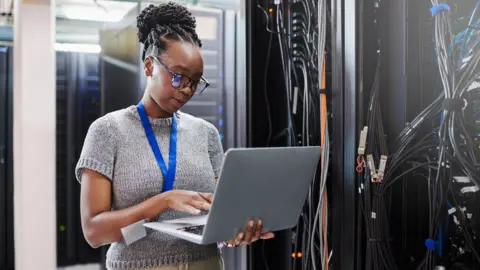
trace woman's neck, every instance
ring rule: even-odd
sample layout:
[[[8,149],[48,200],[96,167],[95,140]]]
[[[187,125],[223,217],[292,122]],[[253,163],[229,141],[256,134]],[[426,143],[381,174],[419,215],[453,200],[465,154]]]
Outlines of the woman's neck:
[[[172,114],[167,112],[162,109],[158,105],[149,95],[145,95],[142,99],[142,103],[148,116],[152,118],[167,118],[172,116]]]

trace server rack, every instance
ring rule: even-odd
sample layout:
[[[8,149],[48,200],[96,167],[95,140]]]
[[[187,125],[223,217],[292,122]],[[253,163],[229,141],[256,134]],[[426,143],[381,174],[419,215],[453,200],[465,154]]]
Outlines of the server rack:
[[[13,269],[14,265],[13,207],[13,157],[12,153],[13,149],[13,119],[12,115],[13,111],[13,79],[12,75],[13,69],[13,57],[12,48],[3,45],[0,49],[0,269]]]
[[[73,120],[76,132],[72,135],[71,141],[73,144],[74,159],[72,161],[72,167],[75,166],[81,152],[88,129],[92,122],[101,116],[101,100],[100,85],[99,60],[98,54],[77,54],[78,68],[77,93],[74,101],[75,113]],[[101,250],[91,248],[84,238],[79,214],[80,204],[80,186],[75,179],[72,179],[77,188],[74,198],[78,215],[76,230],[77,260],[77,264],[98,263],[101,261]],[[72,177],[75,174],[71,171]]]
[[[274,5],[269,1],[260,1],[246,0],[246,49],[247,81],[246,92],[247,120],[247,147],[286,146],[290,145],[290,135],[286,129],[288,125],[288,114],[286,102],[287,98],[282,70],[281,51],[277,37],[270,34],[266,31],[265,13],[256,5],[261,5],[266,10]],[[283,270],[290,269],[291,262],[292,236],[291,230],[276,232],[275,238],[268,241],[259,241],[248,248],[248,269],[270,269]],[[271,122],[271,139],[269,143],[269,129],[268,108],[270,108]]]
[[[331,0],[332,19],[331,30],[331,43],[332,53],[331,57],[332,73],[332,106],[331,110],[333,115],[332,124],[332,174],[330,179],[332,203],[332,248],[335,252],[332,263],[336,269],[349,270],[356,269],[357,247],[358,235],[356,220],[358,216],[357,209],[357,186],[358,181],[355,170],[355,156],[357,148],[359,130],[359,121],[361,117],[359,107],[362,90],[362,78],[361,74],[363,62],[362,48],[363,38],[360,31],[364,15],[361,8],[365,1],[345,0]]]
[[[75,178],[74,170],[89,126],[100,114],[99,58],[97,54],[57,52],[57,137],[56,141],[57,157],[56,177],[57,181],[57,258],[59,266],[64,266],[88,263],[96,263],[100,261],[100,250],[92,249],[84,239],[80,219],[79,200],[80,186]]]
[[[76,67],[72,64],[72,60],[68,53],[57,53],[56,64],[57,75],[56,86],[56,179],[56,189],[57,233],[57,265],[64,266],[74,264],[76,259],[75,236],[76,217],[75,206],[73,198],[75,193],[75,183],[71,176],[73,170],[70,158],[71,154],[70,142],[69,138],[72,131],[71,126],[71,106],[69,106],[75,95],[74,91],[76,74],[75,75]]]
[[[361,24],[363,15],[362,11],[363,1],[345,0],[330,0],[331,22],[329,32],[331,44],[327,62],[330,66],[332,80],[328,92],[331,102],[329,109],[333,116],[331,123],[332,154],[329,183],[328,187],[332,205],[330,243],[335,255],[331,258],[333,267],[347,270],[356,269],[357,258],[359,253],[357,244],[360,236],[357,226],[358,213],[357,204],[357,177],[355,171],[355,159],[359,126],[362,92],[362,70],[363,60]],[[281,69],[280,50],[277,40],[282,33],[265,29],[271,22],[265,19],[266,15],[258,6],[275,13],[278,1],[246,1],[245,3],[246,10],[247,38],[247,111],[248,139],[247,146],[251,147],[266,146],[268,134],[265,99],[270,101],[272,119],[273,141],[269,146],[286,146],[290,144],[287,137],[291,136],[286,128],[288,126],[285,91],[278,74],[283,74]],[[276,239],[253,245],[249,253],[249,269],[290,269],[292,254],[292,236],[290,230],[278,233]],[[274,40],[271,44],[271,58],[266,60],[270,33],[274,33]],[[265,72],[266,64],[269,64],[269,71]],[[288,7],[285,14],[292,12]],[[264,88],[269,90],[265,95]]]
[[[6,159],[7,121],[8,114],[6,109],[8,104],[7,97],[8,90],[7,81],[7,62],[8,56],[6,52],[6,48],[2,47],[0,50],[0,112],[0,256],[0,269],[6,268],[6,257],[5,255],[7,250],[6,243],[7,243],[6,239],[7,235],[6,233],[7,211],[7,191],[6,187],[7,181],[7,164]]]
[[[434,20],[429,10],[432,6],[430,1],[399,0],[401,1],[389,1],[381,3],[380,24],[380,30],[382,62],[381,94],[382,111],[385,121],[385,134],[389,139],[389,149],[397,149],[399,142],[393,139],[425,108],[439,96],[443,88],[439,81],[437,57],[435,53],[434,34]],[[418,174],[411,174],[392,186],[392,210],[391,221],[392,245],[395,258],[399,268],[404,269],[411,267],[413,258],[423,258],[425,251],[424,242],[428,235],[428,199],[425,195],[428,191],[428,183]],[[452,7],[452,17],[470,16],[471,11],[475,9],[476,1],[444,1]],[[449,239],[454,243],[456,236],[455,229],[451,229],[444,234],[451,234],[445,239]],[[467,266],[461,266],[453,264],[451,269],[467,269]],[[444,242],[444,254],[450,251]],[[465,109],[465,114],[472,112]],[[453,190],[456,184],[452,183]],[[440,119],[434,119],[439,123]]]

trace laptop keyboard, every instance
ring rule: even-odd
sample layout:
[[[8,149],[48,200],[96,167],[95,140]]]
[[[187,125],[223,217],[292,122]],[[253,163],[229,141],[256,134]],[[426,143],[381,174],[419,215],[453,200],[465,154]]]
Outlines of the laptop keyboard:
[[[204,234],[203,233],[204,225],[195,225],[197,226],[193,226],[176,229],[179,230],[195,234],[200,235]]]

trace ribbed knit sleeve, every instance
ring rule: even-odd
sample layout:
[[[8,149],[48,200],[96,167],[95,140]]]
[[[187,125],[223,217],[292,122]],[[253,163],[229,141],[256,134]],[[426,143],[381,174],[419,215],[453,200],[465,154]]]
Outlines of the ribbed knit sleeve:
[[[79,160],[76,167],[75,171],[77,179],[80,183],[83,169],[89,169],[97,172],[105,176],[111,181],[113,177],[113,170],[115,161],[116,151],[118,143],[119,130],[114,118],[110,115],[105,115],[92,123],[87,133]]]
[[[215,126],[211,125],[208,125],[209,133],[209,140],[208,138],[209,146],[209,153],[210,159],[214,173],[216,179],[218,177],[221,170],[223,163],[224,157],[224,153],[222,144],[219,133]]]

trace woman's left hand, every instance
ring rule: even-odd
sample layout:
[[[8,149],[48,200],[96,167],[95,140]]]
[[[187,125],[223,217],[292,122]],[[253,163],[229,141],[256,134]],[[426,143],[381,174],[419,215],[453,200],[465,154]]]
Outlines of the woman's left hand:
[[[256,224],[254,220],[250,220],[246,227],[245,231],[243,232],[238,233],[236,237],[232,240],[225,243],[229,246],[248,245],[260,239],[269,239],[274,238],[274,234],[270,232],[264,233],[262,235],[262,221],[258,220]]]

